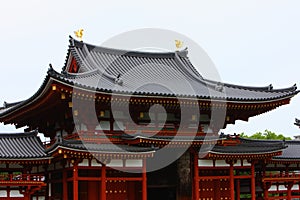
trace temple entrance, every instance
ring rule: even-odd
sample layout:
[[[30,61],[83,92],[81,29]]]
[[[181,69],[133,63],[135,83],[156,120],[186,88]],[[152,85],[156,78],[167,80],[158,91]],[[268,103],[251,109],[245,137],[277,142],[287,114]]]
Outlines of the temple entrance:
[[[148,200],[155,200],[159,199],[170,200],[176,200],[176,187],[160,187],[162,188],[156,187],[152,187],[154,188],[148,188]]]
[[[177,186],[177,175],[176,177],[177,171],[177,162],[175,162],[170,165],[160,170],[153,172],[148,173],[147,175],[148,189],[147,193],[148,195],[147,199],[150,200],[164,199],[165,200],[176,200]]]

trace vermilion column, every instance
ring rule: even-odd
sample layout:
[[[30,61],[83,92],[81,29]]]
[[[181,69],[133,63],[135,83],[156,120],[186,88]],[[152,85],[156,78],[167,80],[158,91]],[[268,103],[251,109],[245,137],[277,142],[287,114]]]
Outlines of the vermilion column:
[[[101,169],[101,200],[106,200],[106,165],[104,164],[102,164]]]
[[[292,190],[293,184],[294,183],[288,183],[287,186],[287,199],[290,200],[292,197],[291,188]]]
[[[255,163],[253,162],[251,162],[251,200],[255,200],[256,198],[256,193],[255,189],[256,191],[255,184]]]
[[[266,186],[265,185],[264,192],[264,200],[268,200],[268,189],[270,189]]]
[[[237,179],[236,182],[236,199],[239,200],[240,200],[240,179]]]
[[[30,200],[30,196],[27,192],[25,193],[24,194],[24,198],[22,199],[26,200]]]
[[[234,200],[234,171],[233,164],[231,161],[230,166],[230,194],[231,200]]]
[[[68,188],[67,183],[68,185],[67,180],[67,171],[64,167],[63,174],[63,199],[68,199]]]
[[[198,160],[198,154],[196,151],[194,154],[194,193],[195,197],[194,198],[195,200],[199,200],[199,175]]]
[[[142,175],[142,200],[147,200],[147,178],[146,171],[147,173],[146,168],[146,159],[143,159]]]
[[[73,167],[73,200],[78,200],[78,163],[76,162],[74,162]]]

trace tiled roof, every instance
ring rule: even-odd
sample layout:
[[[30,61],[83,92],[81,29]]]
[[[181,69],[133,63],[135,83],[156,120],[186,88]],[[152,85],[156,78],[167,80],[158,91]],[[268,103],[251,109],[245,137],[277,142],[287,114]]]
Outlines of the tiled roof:
[[[127,51],[96,46],[77,41],[72,38],[70,40],[69,52],[66,63],[62,73],[58,73],[53,70],[48,71],[50,76],[72,85],[76,85],[90,89],[107,92],[126,93],[144,95],[196,97],[207,99],[225,99],[235,101],[257,101],[274,100],[295,95],[298,91],[295,85],[289,88],[279,89],[273,89],[272,85],[264,87],[249,87],[222,83],[204,79],[192,64],[187,56],[187,50],[165,53],[158,53]],[[72,56],[75,58],[79,66],[79,73],[69,73],[67,67],[68,60]]]
[[[58,142],[48,149],[47,152],[51,152],[58,148],[59,147],[70,149],[77,151],[83,151],[101,153],[149,153],[154,152],[154,149],[150,147],[144,147],[134,146],[111,144],[100,144],[89,142],[83,142],[80,140],[63,140],[60,142]]]
[[[46,152],[45,154],[45,149],[40,139],[37,135],[37,131],[31,131],[33,132],[21,133],[1,133],[0,136],[0,159],[25,159],[46,158],[47,156]]]
[[[212,153],[221,154],[261,154],[268,153],[277,152],[284,149],[286,147],[284,142],[282,141],[259,140],[245,139],[241,139],[242,138],[239,139],[241,143],[236,145],[237,146],[220,146],[216,145],[210,152]]]
[[[72,86],[76,85],[81,88],[92,91],[122,94],[128,94],[165,97],[165,96],[188,97],[195,97],[201,99],[216,99],[237,102],[267,102],[290,98],[298,93],[296,85],[288,88],[280,89],[273,89],[272,85],[264,87],[249,87],[217,82],[210,80],[204,79],[191,63],[187,55],[187,50],[165,53],[156,53],[127,51],[95,46],[77,41],[71,38],[66,63],[61,73],[56,72],[51,65],[43,83],[35,94],[25,101],[14,103],[6,103],[0,110],[0,119],[20,108],[37,100],[43,93],[52,81],[57,81]],[[79,72],[75,74],[68,72],[68,59],[73,56],[76,59],[80,68]]]
[[[285,142],[287,146],[287,148],[283,150],[282,155],[276,156],[272,158],[275,160],[300,160],[300,141],[298,140],[289,140]]]

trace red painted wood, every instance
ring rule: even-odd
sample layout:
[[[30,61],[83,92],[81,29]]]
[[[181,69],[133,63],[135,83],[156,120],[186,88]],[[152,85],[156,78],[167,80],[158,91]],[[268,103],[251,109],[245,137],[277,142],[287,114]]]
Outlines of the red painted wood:
[[[251,200],[255,200],[256,198],[256,193],[255,189],[256,191],[255,180],[255,163],[253,162],[251,162]]]
[[[147,200],[147,182],[146,167],[146,159],[143,159],[143,163],[142,176],[143,180],[142,178],[142,200]]]
[[[236,179],[236,200],[240,200],[240,179]]]
[[[292,199],[292,193],[291,188],[292,190],[293,183],[288,183],[287,186],[287,198],[288,200]]]
[[[230,166],[230,170],[229,168],[230,172],[230,196],[231,200],[234,200],[234,172],[233,165],[231,162]]]
[[[87,188],[88,194],[87,192],[88,198],[88,200],[99,200],[99,198],[100,198],[98,193],[99,189],[100,182],[94,181],[88,181],[87,184]]]
[[[73,168],[73,200],[78,200],[78,165],[75,161]]]
[[[265,188],[264,191],[264,200],[268,200],[268,188]]]
[[[106,165],[104,164],[102,164],[101,171],[101,200],[106,200]]]
[[[72,58],[70,66],[68,71],[71,73],[77,73],[79,69],[77,65],[76,60],[73,58]]]
[[[67,170],[65,169],[63,169],[63,199],[68,199],[68,188],[67,183],[68,185],[67,178]]]

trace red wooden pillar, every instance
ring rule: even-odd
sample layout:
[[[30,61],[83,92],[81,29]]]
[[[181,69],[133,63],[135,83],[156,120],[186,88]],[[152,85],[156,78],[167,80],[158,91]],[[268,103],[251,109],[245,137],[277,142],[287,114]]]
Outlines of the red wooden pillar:
[[[146,172],[147,174],[146,167],[146,159],[147,158],[143,159],[142,175],[142,200],[147,200],[147,176]]]
[[[264,200],[268,200],[269,198],[268,199],[269,194],[268,196],[268,191],[269,187],[268,184],[265,184],[264,189]]]
[[[30,200],[30,196],[27,192],[26,194],[25,192],[24,197],[23,199],[26,200]]]
[[[290,200],[292,199],[292,194],[291,190],[293,186],[293,185],[292,181],[291,183],[288,183],[287,186],[287,199]]]
[[[194,198],[195,200],[199,200],[200,195],[199,194],[199,175],[198,160],[198,152],[195,152],[194,155]]]
[[[252,161],[251,164],[251,200],[255,200],[256,198],[256,193],[255,178],[255,162]]]
[[[64,167],[63,172],[63,199],[68,199],[68,188],[67,175],[67,171]]]
[[[233,162],[230,162],[230,199],[233,200],[234,200],[234,173]]]
[[[102,164],[101,169],[101,200],[106,200],[106,166],[103,162]]]
[[[7,187],[7,197],[10,197],[10,187]]]
[[[237,179],[236,182],[236,200],[240,200],[240,179]]]
[[[78,200],[78,163],[76,162],[74,162],[73,167],[73,200]]]

